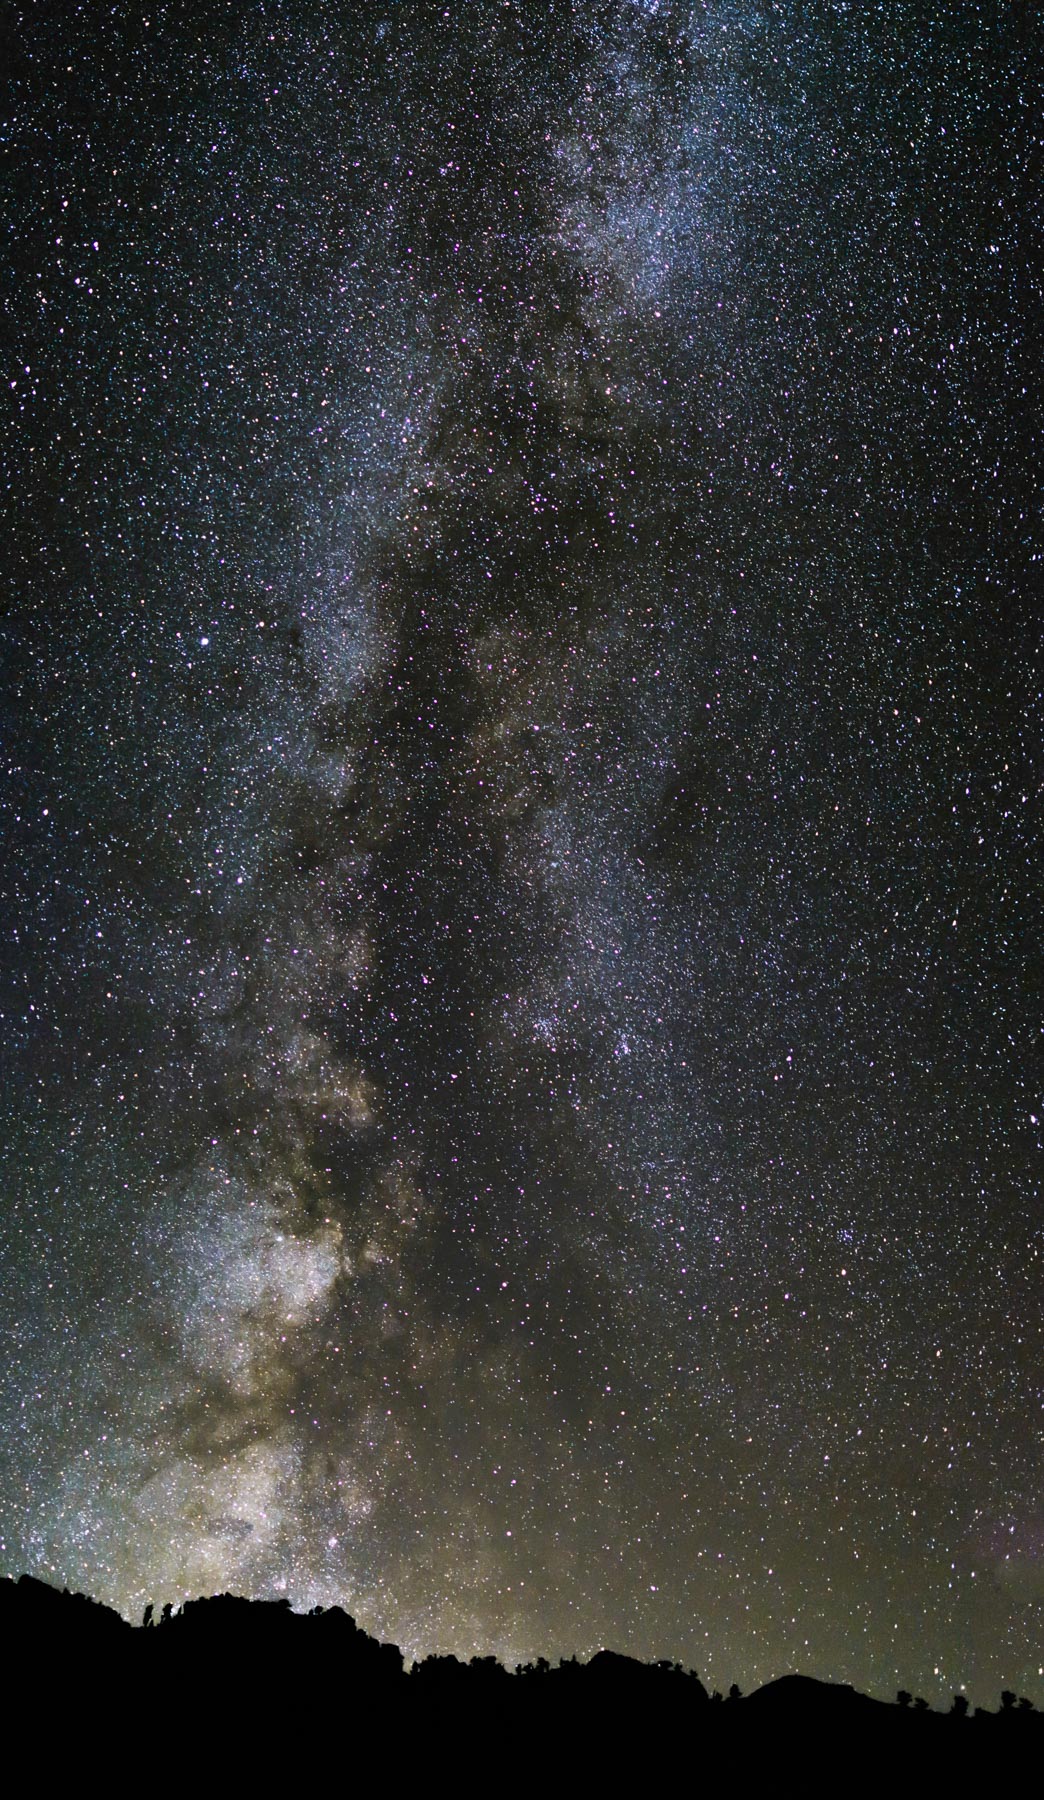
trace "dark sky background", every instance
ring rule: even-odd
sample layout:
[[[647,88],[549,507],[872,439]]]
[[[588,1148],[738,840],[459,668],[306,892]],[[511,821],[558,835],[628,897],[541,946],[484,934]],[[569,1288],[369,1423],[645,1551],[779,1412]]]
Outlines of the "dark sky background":
[[[794,1668],[882,1692],[1042,1694],[1044,1574],[1040,967],[1040,541],[1030,453],[1037,44],[1027,6],[628,0],[128,6],[7,7],[3,492],[2,1286],[0,1564],[88,1591],[123,1610],[220,1589],[345,1606],[408,1653],[589,1654],[603,1644],[749,1685]]]

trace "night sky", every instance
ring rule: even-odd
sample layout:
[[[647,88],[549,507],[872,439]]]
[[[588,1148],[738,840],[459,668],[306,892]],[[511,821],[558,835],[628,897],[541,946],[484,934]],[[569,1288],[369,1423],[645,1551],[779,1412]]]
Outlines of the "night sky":
[[[1044,1210],[1041,1203],[1039,522],[1031,463],[1034,151],[1040,34],[1023,4],[567,0],[73,6],[10,8],[5,95],[2,764],[0,1566],[87,1591],[124,1611],[220,1589],[345,1607],[407,1653],[677,1657],[717,1687],[800,1670],[883,1693],[1044,1694]]]

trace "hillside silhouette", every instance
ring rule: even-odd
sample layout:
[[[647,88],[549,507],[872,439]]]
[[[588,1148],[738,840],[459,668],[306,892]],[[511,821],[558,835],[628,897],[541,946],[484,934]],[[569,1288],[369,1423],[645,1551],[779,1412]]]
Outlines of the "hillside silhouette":
[[[682,1756],[695,1770],[767,1772],[770,1758],[786,1757],[792,1777],[803,1770],[852,1775],[889,1768],[944,1776],[1039,1766],[1044,1747],[1044,1715],[1009,1691],[995,1710],[969,1708],[962,1695],[943,1713],[901,1691],[893,1704],[798,1674],[785,1675],[749,1695],[709,1693],[696,1674],[670,1662],[647,1664],[605,1649],[588,1661],[539,1662],[508,1671],[492,1657],[431,1656],[407,1668],[400,1649],[371,1638],[339,1607],[295,1615],[288,1601],[253,1601],[225,1594],[147,1613],[134,1627],[105,1605],[25,1576],[0,1581],[0,1636],[4,1651],[8,1730],[45,1744],[52,1758],[100,1731],[111,1747],[145,1755],[161,1741],[214,1761],[288,1769],[306,1740],[312,1755],[334,1754],[332,1737],[348,1730],[367,1756],[383,1741],[411,1766],[428,1758],[465,1756],[476,1764],[524,1765],[535,1780],[549,1757],[571,1778],[588,1769],[636,1774]]]

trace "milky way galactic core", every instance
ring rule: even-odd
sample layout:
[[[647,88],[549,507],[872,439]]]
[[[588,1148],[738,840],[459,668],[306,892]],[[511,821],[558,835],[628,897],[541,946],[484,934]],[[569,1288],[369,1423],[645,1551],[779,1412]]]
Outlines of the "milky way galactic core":
[[[1041,1060],[1030,964],[1039,944],[1040,536],[1030,455],[1035,27],[1023,6],[638,0],[371,4],[26,6],[8,42],[5,333],[3,723],[3,1249],[0,1504],[3,1567],[88,1591],[125,1612],[218,1589],[344,1607],[408,1653],[667,1656],[722,1687],[796,1669],[881,1692],[1043,1693]]]

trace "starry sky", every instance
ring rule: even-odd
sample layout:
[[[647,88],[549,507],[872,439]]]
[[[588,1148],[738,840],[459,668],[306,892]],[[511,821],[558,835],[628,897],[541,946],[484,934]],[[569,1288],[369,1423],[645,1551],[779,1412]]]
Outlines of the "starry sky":
[[[666,1656],[745,1687],[794,1668],[882,1693],[1042,1693],[1044,1578],[1040,963],[1040,542],[1031,460],[1036,27],[1022,5],[821,0],[417,0],[84,6],[16,6],[5,91],[2,732],[0,1564],[90,1592],[125,1611],[218,1589],[346,1608],[408,1653]]]

